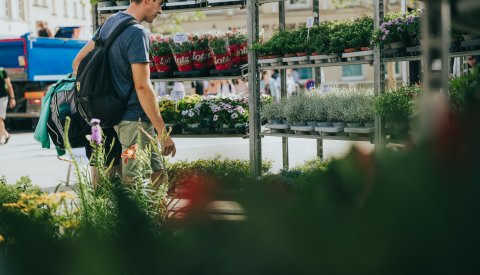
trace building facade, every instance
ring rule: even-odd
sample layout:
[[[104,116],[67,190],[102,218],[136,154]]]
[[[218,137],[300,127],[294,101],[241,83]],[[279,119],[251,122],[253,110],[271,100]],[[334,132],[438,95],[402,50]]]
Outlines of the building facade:
[[[92,23],[91,6],[89,0],[0,0],[0,34],[0,38],[11,37],[18,37],[28,32],[36,33],[36,21],[45,21],[54,34],[56,27],[71,26],[84,26],[90,31]]]

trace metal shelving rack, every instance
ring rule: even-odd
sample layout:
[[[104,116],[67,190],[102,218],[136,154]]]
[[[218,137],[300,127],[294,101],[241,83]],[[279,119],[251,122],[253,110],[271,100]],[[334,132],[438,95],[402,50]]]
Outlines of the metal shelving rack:
[[[380,96],[385,91],[385,62],[391,62],[424,60],[425,65],[424,82],[428,93],[437,92],[448,93],[448,66],[438,66],[439,59],[442,64],[448,64],[448,57],[454,57],[472,55],[480,55],[480,51],[469,51],[449,53],[450,5],[450,0],[425,0],[426,10],[424,29],[430,31],[431,35],[424,38],[422,52],[428,54],[424,55],[387,58],[382,58],[382,51],[378,46],[374,50],[374,96]],[[249,49],[248,58],[249,109],[249,142],[250,172],[253,178],[258,178],[261,174],[262,153],[261,142],[261,136],[282,137],[283,164],[284,168],[288,168],[288,137],[317,139],[317,155],[323,157],[323,140],[373,141],[369,137],[329,136],[303,135],[294,135],[278,133],[261,133],[260,116],[260,70],[271,69],[280,69],[282,99],[286,97],[286,69],[303,68],[315,68],[315,78],[317,85],[320,84],[320,67],[326,67],[373,63],[370,61],[362,60],[356,61],[314,64],[286,65],[260,67],[258,63],[257,54]],[[259,37],[259,5],[272,2],[279,2],[279,24],[280,30],[285,30],[285,0],[248,0],[239,6],[238,1],[231,1],[232,5],[214,6],[208,6],[184,9],[171,9],[165,12],[176,12],[233,8],[247,8],[247,23],[248,43],[251,45],[257,42]],[[383,131],[383,122],[380,117],[375,116],[375,129],[373,140],[377,151],[381,151],[385,145],[385,139]],[[383,22],[384,14],[384,0],[374,0],[374,25],[377,29]],[[214,79],[222,79],[221,75],[209,77],[155,79],[151,81],[207,80]],[[105,14],[111,12],[117,12],[127,7],[98,8],[98,13]],[[316,24],[320,19],[319,5],[318,1],[314,1],[313,12]],[[402,0],[402,11],[406,10],[406,0]],[[232,78],[240,76],[232,76],[223,78]]]

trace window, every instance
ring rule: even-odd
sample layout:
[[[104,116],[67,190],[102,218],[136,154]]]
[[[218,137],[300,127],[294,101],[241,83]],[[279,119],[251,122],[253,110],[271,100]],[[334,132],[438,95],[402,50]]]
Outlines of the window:
[[[289,0],[285,3],[287,3],[286,8],[289,9],[293,10],[296,9],[311,9],[312,7],[312,0]],[[314,0],[317,1],[319,0]]]
[[[75,1],[73,4],[74,14],[74,18],[77,19],[78,17],[78,13],[77,4]]]
[[[7,18],[11,19],[12,17],[12,9],[11,0],[6,0],[5,3],[5,14],[6,18]]]
[[[64,9],[64,17],[68,17],[68,1],[66,0],[63,1]]]
[[[342,66],[342,79],[345,80],[360,80],[364,78],[363,73],[363,69],[362,65],[348,65],[346,66]]]
[[[81,3],[82,15],[82,19],[86,19],[86,6],[84,2]]]
[[[25,11],[25,0],[19,0],[19,18],[23,20],[27,19],[26,18]]]
[[[56,15],[56,0],[52,0],[52,5],[51,3],[52,7],[52,15]]]

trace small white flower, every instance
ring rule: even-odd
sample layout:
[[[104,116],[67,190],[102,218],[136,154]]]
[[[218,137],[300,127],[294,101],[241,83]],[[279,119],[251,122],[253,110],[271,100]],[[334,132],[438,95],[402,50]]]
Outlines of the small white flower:
[[[194,115],[194,113],[190,111],[188,114],[189,117],[193,117]]]
[[[228,113],[233,113],[233,110],[229,109],[228,110],[227,109]]]
[[[213,121],[217,121],[218,119],[218,115],[214,115],[213,120]]]
[[[234,119],[236,119],[238,116],[238,114],[236,113],[234,113],[230,116]]]
[[[182,112],[183,117],[184,116],[188,114],[188,112],[189,111],[185,110],[183,111]]]

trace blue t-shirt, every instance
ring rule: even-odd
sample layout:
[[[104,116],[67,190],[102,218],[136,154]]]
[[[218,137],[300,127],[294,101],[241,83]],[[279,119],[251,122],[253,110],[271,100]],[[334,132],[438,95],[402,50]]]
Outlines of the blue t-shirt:
[[[133,90],[132,95],[128,103],[127,109],[122,120],[132,121],[136,121],[140,118],[143,121],[149,121],[141,106],[134,88],[133,75],[132,76],[131,64],[138,63],[149,63],[149,31],[139,24],[128,27],[121,33],[113,43],[109,51],[109,59],[112,75],[112,79],[114,87],[118,92],[126,98],[132,88]],[[116,27],[123,21],[132,19],[132,16],[124,12],[118,12],[107,19],[97,34],[102,40],[106,40]]]

